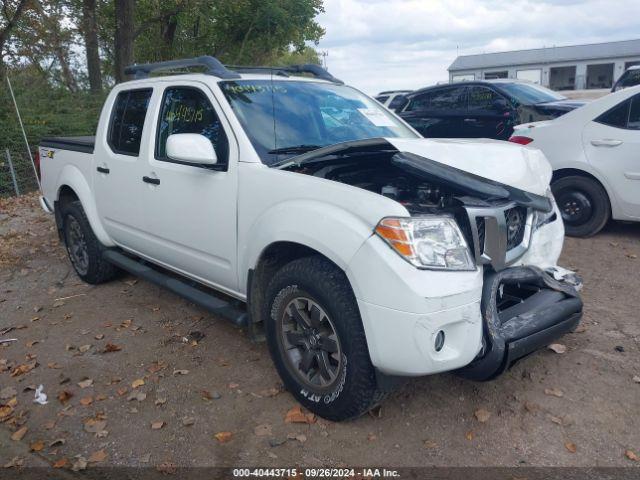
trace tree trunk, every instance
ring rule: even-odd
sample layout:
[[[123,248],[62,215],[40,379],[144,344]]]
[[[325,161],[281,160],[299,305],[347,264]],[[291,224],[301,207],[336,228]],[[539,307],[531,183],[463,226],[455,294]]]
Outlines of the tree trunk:
[[[135,35],[134,24],[135,0],[115,0],[115,9],[116,23],[114,47],[115,51],[114,73],[117,84],[126,80],[126,76],[124,72],[125,67],[133,63],[133,48]]]
[[[0,32],[0,81],[4,79],[5,71],[5,67],[3,59],[4,50],[6,42],[9,40],[12,32],[21,16],[24,12],[27,6],[28,0],[21,0],[16,6],[14,13],[10,17],[8,10],[8,2],[3,2],[1,15],[5,16],[7,22],[4,28]]]
[[[83,19],[82,26],[85,43],[87,64],[90,88],[92,92],[96,93],[102,91],[102,79],[97,29],[96,12],[96,0],[83,0]]]
[[[161,32],[162,42],[163,46],[161,52],[161,60],[167,60],[171,59],[173,51],[173,45],[178,24],[177,15],[172,15],[165,20],[161,25]]]

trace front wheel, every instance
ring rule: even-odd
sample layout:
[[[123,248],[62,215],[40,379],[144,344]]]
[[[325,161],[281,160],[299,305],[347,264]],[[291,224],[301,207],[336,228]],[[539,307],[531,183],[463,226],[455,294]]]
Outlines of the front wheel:
[[[358,417],[382,401],[384,394],[377,387],[375,371],[371,363],[363,327],[354,295],[343,272],[330,262],[321,257],[306,257],[294,261],[286,265],[276,273],[270,282],[266,293],[268,316],[266,324],[266,334],[270,352],[275,365],[286,387],[304,407],[324,418],[335,421],[339,421]]]
[[[553,182],[551,187],[562,217],[567,235],[577,237],[587,237],[595,235],[606,225],[610,217],[610,203],[607,193],[601,185],[591,178],[580,176],[566,176]]]

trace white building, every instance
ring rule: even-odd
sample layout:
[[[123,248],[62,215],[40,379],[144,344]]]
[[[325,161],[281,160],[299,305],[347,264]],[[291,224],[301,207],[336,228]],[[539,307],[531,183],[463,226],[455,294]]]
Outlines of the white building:
[[[629,66],[640,64],[640,39],[633,40],[581,45],[557,47],[483,54],[458,56],[448,69],[451,82],[467,80],[510,78],[528,80],[556,90],[575,90],[609,88]]]

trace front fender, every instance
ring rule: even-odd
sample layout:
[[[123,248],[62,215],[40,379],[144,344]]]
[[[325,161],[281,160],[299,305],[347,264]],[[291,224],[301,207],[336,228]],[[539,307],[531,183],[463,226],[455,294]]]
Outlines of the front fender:
[[[60,173],[57,180],[58,190],[56,194],[56,203],[59,199],[62,187],[67,186],[75,192],[79,199],[86,214],[92,229],[99,241],[106,246],[115,246],[115,245],[104,229],[100,221],[92,191],[83,173],[74,165],[67,164],[63,168]]]
[[[248,271],[256,267],[264,250],[270,245],[276,242],[294,242],[318,251],[344,270],[360,247],[372,233],[373,227],[365,223],[362,219],[339,207],[315,200],[298,200],[278,203],[264,212],[245,234],[239,254],[241,261],[239,274],[241,285],[246,285]]]

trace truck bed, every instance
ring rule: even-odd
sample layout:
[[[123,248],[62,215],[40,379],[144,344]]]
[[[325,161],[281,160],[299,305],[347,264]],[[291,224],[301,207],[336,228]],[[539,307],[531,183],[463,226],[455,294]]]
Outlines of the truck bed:
[[[93,153],[95,145],[95,136],[75,136],[71,137],[44,137],[39,144],[42,147],[46,147],[73,151],[85,153]]]

